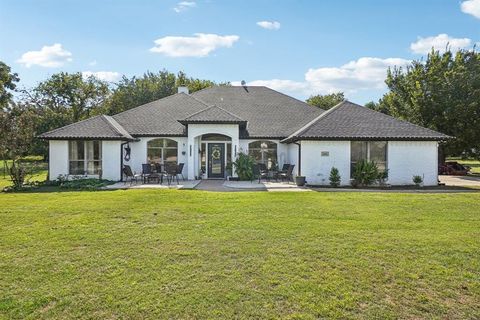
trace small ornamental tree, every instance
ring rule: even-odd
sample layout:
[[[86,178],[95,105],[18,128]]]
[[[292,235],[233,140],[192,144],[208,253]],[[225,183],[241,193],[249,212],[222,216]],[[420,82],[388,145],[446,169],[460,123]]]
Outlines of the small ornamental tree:
[[[418,175],[414,175],[412,178],[412,180],[416,186],[420,186],[423,181],[423,180],[422,176]]]
[[[330,173],[329,179],[330,181],[330,185],[333,187],[337,187],[339,186],[341,181],[341,177],[337,168],[333,167],[332,166]]]

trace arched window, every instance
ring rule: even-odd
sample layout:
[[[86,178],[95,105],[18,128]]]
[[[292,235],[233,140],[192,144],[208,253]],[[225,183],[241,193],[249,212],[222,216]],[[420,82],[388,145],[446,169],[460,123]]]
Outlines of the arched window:
[[[257,163],[262,163],[266,165],[268,169],[278,165],[277,154],[277,144],[273,142],[269,141],[255,141],[250,143],[249,144],[249,155],[253,157]]]
[[[147,156],[148,162],[153,163],[177,163],[177,151],[178,147],[176,141],[169,139],[164,139],[160,138],[158,139],[154,139],[147,142]]]

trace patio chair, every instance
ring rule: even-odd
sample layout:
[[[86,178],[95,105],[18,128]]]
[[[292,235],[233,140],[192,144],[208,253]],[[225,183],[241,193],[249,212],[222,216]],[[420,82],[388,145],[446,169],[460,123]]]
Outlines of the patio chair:
[[[177,183],[178,181],[178,175],[181,175],[182,176],[182,180],[185,181],[185,179],[183,173],[184,163],[181,163],[177,165],[177,173],[176,171],[177,179]]]
[[[262,163],[259,163],[257,164],[258,168],[258,182],[260,183],[262,178],[266,179],[268,181],[269,178],[267,166],[266,165]]]
[[[143,177],[141,176],[143,175],[134,173],[129,165],[124,165],[124,167],[122,171],[125,176],[125,185],[127,182],[129,177],[130,179],[130,184],[132,184],[134,180],[137,185],[138,181],[137,178]]]
[[[282,182],[286,179],[288,182],[292,181],[293,183],[293,170],[295,166],[296,165],[289,165],[289,166],[286,172],[282,173],[279,174],[280,179],[281,177]]]
[[[284,173],[286,173],[287,172],[290,165],[291,164],[283,164],[282,169],[278,171],[279,174]]]
[[[179,167],[175,164],[174,164],[169,163],[165,164],[165,174],[167,178],[168,185],[170,185],[172,181],[176,179],[178,185],[179,183],[177,173],[178,169],[176,168]]]
[[[142,175],[143,183],[146,183],[149,176],[150,176],[151,172],[151,165],[149,164],[142,164]]]

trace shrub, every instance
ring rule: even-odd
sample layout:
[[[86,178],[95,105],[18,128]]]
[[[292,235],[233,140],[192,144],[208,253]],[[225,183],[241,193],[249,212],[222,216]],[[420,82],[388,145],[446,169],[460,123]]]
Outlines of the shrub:
[[[341,181],[341,177],[337,168],[333,167],[332,166],[330,173],[329,179],[330,181],[330,185],[333,187],[337,187],[339,186]]]
[[[414,175],[412,178],[412,180],[416,186],[420,186],[423,181],[423,180],[422,176],[418,175]]]
[[[388,169],[384,170],[386,171],[379,171],[377,179],[378,179],[378,183],[383,186],[384,184],[385,186],[387,179],[388,181]]]
[[[378,167],[375,162],[371,162],[366,160],[362,160],[357,163],[354,168],[353,175],[353,186],[367,186],[371,185],[378,179],[379,175]]]
[[[235,161],[232,164],[235,170],[235,171],[239,178],[239,180],[247,181],[253,179],[253,173],[254,159],[250,156],[242,152],[240,152],[237,157]]]
[[[113,181],[97,179],[95,178],[73,178],[72,180],[68,181],[64,181],[60,186],[60,188],[64,189],[77,190],[97,190],[103,187],[114,183]]]

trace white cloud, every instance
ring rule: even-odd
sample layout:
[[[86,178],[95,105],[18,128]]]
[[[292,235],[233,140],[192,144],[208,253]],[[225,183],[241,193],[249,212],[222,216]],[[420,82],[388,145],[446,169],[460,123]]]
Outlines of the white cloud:
[[[17,63],[24,64],[28,68],[34,65],[38,65],[44,67],[50,67],[54,68],[63,66],[67,62],[72,61],[72,53],[62,48],[61,44],[56,43],[51,46],[44,46],[38,51],[29,51],[23,54],[20,59],[16,60]]]
[[[155,46],[149,51],[163,54],[172,57],[204,57],[209,55],[213,51],[222,47],[230,48],[235,42],[239,40],[239,36],[235,35],[230,35],[222,36],[215,34],[196,33],[193,37],[171,36],[160,38],[154,41]]]
[[[177,4],[173,9],[175,12],[179,13],[191,8],[195,7],[196,6],[196,2],[192,1],[182,1],[178,3]]]
[[[480,0],[466,0],[468,1],[463,1],[461,4],[461,9],[463,13],[469,14],[475,17],[480,19]]]
[[[276,21],[261,21],[257,22],[257,25],[265,29],[272,30],[276,30],[280,29],[281,25],[280,22]]]
[[[88,66],[93,66],[97,65],[97,61],[95,60],[92,61],[88,63],[90,65]]]
[[[92,76],[93,76],[98,79],[101,80],[109,82],[113,82],[117,81],[121,78],[121,74],[117,72],[105,71],[100,71],[96,72],[90,71],[83,71],[82,74],[83,78],[88,78]]]
[[[383,89],[386,87],[384,82],[386,78],[388,67],[403,67],[411,62],[409,60],[398,58],[389,58],[385,59],[370,57],[362,57],[357,60],[349,62],[339,67],[332,67],[312,68],[305,72],[305,81],[299,81],[275,79],[267,80],[257,80],[248,82],[248,85],[262,85],[280,91],[296,95],[307,96],[313,94],[325,94],[340,91],[347,93],[353,93],[362,90],[374,90]],[[240,82],[232,82],[233,85],[238,85]]]
[[[451,51],[455,51],[466,48],[471,46],[472,42],[470,38],[455,38],[451,37],[446,34],[438,34],[440,35],[425,38],[419,37],[417,41],[413,43],[411,43],[410,48],[412,52],[419,54],[428,54],[432,49],[432,47],[441,52],[445,52],[447,45]]]

